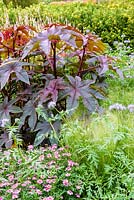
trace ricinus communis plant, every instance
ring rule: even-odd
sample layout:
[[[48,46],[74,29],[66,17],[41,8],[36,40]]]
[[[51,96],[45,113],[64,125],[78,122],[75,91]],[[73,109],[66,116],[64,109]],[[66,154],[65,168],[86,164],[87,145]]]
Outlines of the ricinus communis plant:
[[[85,35],[75,28],[60,24],[51,24],[43,27],[42,32],[38,32],[32,27],[26,26],[21,26],[17,28],[11,34],[10,30],[6,37],[5,31],[0,33],[0,45],[1,49],[0,54],[1,58],[0,75],[1,96],[0,97],[1,104],[0,105],[0,120],[9,119],[10,123],[14,123],[15,118],[20,118],[19,130],[26,145],[31,144],[37,145],[36,141],[41,145],[45,138],[52,137],[53,131],[59,133],[60,127],[61,119],[55,117],[62,111],[71,110],[71,114],[79,105],[80,100],[87,109],[89,113],[100,110],[99,109],[98,99],[104,99],[104,87],[105,73],[110,69],[122,76],[122,72],[112,65],[112,58],[104,54],[105,46],[101,40],[96,36],[90,33]],[[48,118],[52,119],[51,124],[41,116],[38,116],[37,109],[40,104],[42,107],[42,112],[44,112]],[[31,37],[29,30],[34,32],[34,37]],[[53,108],[48,105],[54,104]]]

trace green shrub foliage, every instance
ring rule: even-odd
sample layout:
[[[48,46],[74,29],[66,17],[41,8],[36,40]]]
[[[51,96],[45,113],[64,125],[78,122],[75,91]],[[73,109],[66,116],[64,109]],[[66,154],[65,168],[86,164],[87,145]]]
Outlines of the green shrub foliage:
[[[15,8],[17,8],[19,6],[23,8],[30,6],[30,5],[39,3],[39,0],[27,0],[29,1],[21,0],[3,0],[4,4],[7,6],[10,4],[11,5]]]
[[[34,25],[38,24],[38,27],[42,25],[42,22],[49,23],[64,23],[70,24],[74,27],[77,27],[81,32],[85,32],[90,29],[90,32],[94,32],[101,37],[104,42],[108,42],[111,46],[115,40],[122,41],[122,35],[125,35],[125,39],[129,39],[132,46],[134,43],[134,21],[133,17],[134,13],[133,9],[134,5],[134,1],[105,1],[105,3],[96,4],[86,3],[64,3],[52,4],[46,5],[45,3],[41,3],[35,6],[35,5],[26,8],[22,10],[21,8],[13,9],[12,7],[5,12],[1,12],[3,16],[0,20],[0,24],[3,25],[10,23],[21,23]]]

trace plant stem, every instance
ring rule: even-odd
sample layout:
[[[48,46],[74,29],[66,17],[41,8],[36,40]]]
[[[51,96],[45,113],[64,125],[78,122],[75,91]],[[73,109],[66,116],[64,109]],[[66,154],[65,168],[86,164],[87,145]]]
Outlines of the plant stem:
[[[56,43],[54,42],[52,43],[53,57],[53,67],[55,79],[57,79],[56,65]]]
[[[56,131],[52,123],[50,122],[49,122],[52,129],[54,138],[57,139],[58,139]]]
[[[15,48],[16,39],[18,34],[18,30],[17,30],[13,39],[13,49],[14,57],[16,57],[17,56]]]
[[[81,72],[84,59],[85,53],[85,46],[83,46],[83,52],[82,57],[80,61],[79,69],[77,75],[81,77]]]

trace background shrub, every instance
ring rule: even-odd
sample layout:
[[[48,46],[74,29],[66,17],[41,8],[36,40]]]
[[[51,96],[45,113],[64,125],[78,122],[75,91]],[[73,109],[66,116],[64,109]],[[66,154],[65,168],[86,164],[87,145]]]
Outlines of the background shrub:
[[[99,4],[95,4],[90,2],[89,3],[71,2],[73,3],[50,4],[46,5],[46,3],[42,2],[37,5],[32,5],[33,1],[28,1],[28,7],[24,9],[19,8],[15,9],[11,7],[5,12],[5,8],[1,7],[4,11],[1,12],[3,16],[0,22],[1,25],[5,25],[17,23],[31,24],[32,25],[38,24],[38,29],[42,24],[42,22],[46,23],[57,22],[69,24],[79,29],[83,32],[89,30],[96,33],[102,38],[104,42],[108,42],[111,46],[115,40],[122,41],[122,35],[125,35],[125,39],[129,39],[131,41],[131,45],[134,45],[134,21],[133,17],[134,13],[133,6],[134,8],[134,1],[130,0],[131,1],[119,1],[105,1]],[[16,5],[20,5],[19,1]],[[36,4],[38,0],[35,0]],[[24,8],[26,5],[22,5]]]
[[[27,0],[29,1],[21,0],[3,0],[4,4],[7,6],[9,6],[10,3],[10,7],[12,4],[15,9],[17,7],[20,6],[23,8],[24,8],[33,4],[36,4],[40,2],[40,0]]]

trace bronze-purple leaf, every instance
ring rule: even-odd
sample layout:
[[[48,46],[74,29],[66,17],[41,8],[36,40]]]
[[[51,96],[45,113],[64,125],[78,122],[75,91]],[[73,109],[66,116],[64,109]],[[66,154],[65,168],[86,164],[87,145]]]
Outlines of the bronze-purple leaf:
[[[74,79],[72,76],[67,76],[69,81],[69,85],[67,91],[68,95],[67,102],[67,108],[69,109],[73,109],[77,107],[78,105],[78,101],[81,96],[84,104],[90,112],[92,112],[96,110],[96,101],[91,93],[90,94],[89,86],[95,82],[91,80],[84,80],[82,81],[80,77],[76,76]]]
[[[46,87],[42,90],[39,92],[39,97],[41,102],[45,102],[49,100],[51,100],[55,102],[56,104],[58,97],[58,95],[60,90],[64,90],[66,87],[64,82],[62,78],[59,78],[51,80],[50,81]]]
[[[44,122],[40,122],[38,123],[36,129],[34,130],[39,132],[36,134],[35,142],[34,140],[34,146],[37,146],[42,143],[45,138],[48,137],[48,136],[53,130],[54,129],[57,134],[58,134],[58,133],[60,129],[60,121],[55,121],[52,125],[52,126],[47,122],[45,120]],[[53,126],[53,128],[52,127]]]
[[[1,149],[4,144],[6,148],[11,148],[12,144],[13,144],[13,140],[8,138],[10,137],[9,136],[7,132],[4,132],[4,133],[0,135],[0,147]]]
[[[8,59],[8,60],[2,63],[0,67],[0,79],[1,89],[3,89],[3,88],[6,84],[8,82],[9,78],[12,73],[15,73],[18,79],[28,84],[30,84],[29,81],[28,75],[26,71],[21,67],[25,66],[32,65],[32,64],[25,62],[21,62],[20,60],[16,59]]]
[[[37,120],[36,108],[33,101],[31,100],[29,100],[25,105],[23,109],[23,115],[22,115],[20,120],[21,122],[20,129],[24,124],[26,119],[28,118],[28,124],[31,129],[32,130],[33,130],[36,124]]]
[[[22,109],[17,106],[13,105],[17,100],[18,99],[12,100],[8,102],[8,97],[5,97],[4,101],[0,104],[0,120],[5,119],[9,119],[10,121],[10,113],[21,113],[22,111]]]

